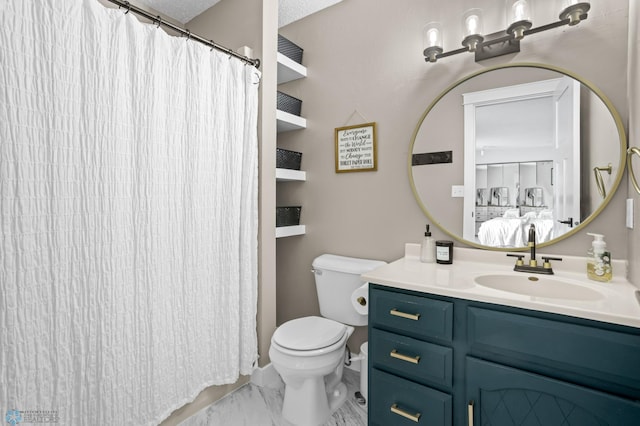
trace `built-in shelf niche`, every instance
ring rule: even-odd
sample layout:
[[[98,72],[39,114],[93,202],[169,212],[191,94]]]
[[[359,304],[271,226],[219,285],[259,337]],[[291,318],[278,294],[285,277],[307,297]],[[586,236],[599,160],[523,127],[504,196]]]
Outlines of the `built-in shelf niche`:
[[[277,130],[279,133],[288,131],[306,129],[306,119],[302,117],[284,111],[278,110],[276,111],[277,125]]]
[[[307,76],[307,69],[302,65],[294,61],[281,53],[277,52],[277,61],[278,65],[277,70],[277,83],[282,84],[299,79],[303,78]]]
[[[276,182],[302,181],[306,181],[306,171],[288,169],[278,168],[276,170]]]
[[[277,83],[282,84],[299,79],[307,77],[307,68],[279,52],[277,54]],[[290,131],[305,129],[307,124],[305,118],[284,111],[276,110],[277,126],[277,132],[280,133]],[[306,172],[298,170],[284,169],[276,168],[276,182],[306,181]],[[295,226],[276,227],[276,238],[280,238],[306,234],[306,229],[305,225],[297,225]]]
[[[296,225],[294,226],[290,226],[276,227],[276,238],[280,238],[293,236],[305,234],[306,230],[306,225]]]

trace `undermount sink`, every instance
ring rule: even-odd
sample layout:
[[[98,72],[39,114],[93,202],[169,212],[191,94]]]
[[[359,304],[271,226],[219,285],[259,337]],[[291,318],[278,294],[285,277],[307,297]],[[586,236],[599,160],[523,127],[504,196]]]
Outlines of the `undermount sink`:
[[[604,298],[604,295],[597,290],[571,283],[561,279],[541,275],[541,276],[530,274],[515,275],[511,274],[492,274],[478,276],[474,279],[475,283],[481,286],[508,292],[542,298],[587,301],[594,301]]]

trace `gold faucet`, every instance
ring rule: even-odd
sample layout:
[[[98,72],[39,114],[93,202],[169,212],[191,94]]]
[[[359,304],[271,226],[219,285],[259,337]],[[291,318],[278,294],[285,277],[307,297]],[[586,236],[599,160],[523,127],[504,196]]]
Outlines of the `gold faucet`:
[[[525,266],[523,259],[526,256],[518,254],[508,254],[506,256],[517,257],[516,263],[513,271],[521,272],[545,274],[554,274],[550,261],[553,260],[562,261],[562,259],[556,257],[542,256],[543,262],[543,266],[538,266],[538,263],[536,259],[536,233],[534,224],[531,224],[528,233],[528,246],[530,250],[530,255],[529,264]]]

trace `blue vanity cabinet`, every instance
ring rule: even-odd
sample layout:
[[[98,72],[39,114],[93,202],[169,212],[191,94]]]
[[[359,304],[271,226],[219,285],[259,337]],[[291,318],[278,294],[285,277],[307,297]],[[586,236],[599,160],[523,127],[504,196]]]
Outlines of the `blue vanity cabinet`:
[[[369,425],[490,425],[494,426],[529,425],[608,425],[613,426],[640,425],[640,329],[554,314],[404,290],[371,284],[369,302]],[[397,408],[409,416],[397,415]]]

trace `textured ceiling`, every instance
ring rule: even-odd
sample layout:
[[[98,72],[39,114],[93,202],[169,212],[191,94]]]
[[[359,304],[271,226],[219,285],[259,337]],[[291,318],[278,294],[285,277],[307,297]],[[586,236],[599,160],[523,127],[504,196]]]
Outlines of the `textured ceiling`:
[[[138,0],[138,2],[170,17],[184,24],[200,14],[220,1],[221,0],[184,0],[180,1],[172,0]],[[279,0],[279,28],[318,11],[342,1],[343,0]]]
[[[184,0],[180,1],[172,0],[137,0],[142,4],[147,6],[176,20],[184,24],[188,22],[192,19],[220,1],[221,0]]]
[[[279,0],[279,28],[305,17],[342,1],[343,0]]]

